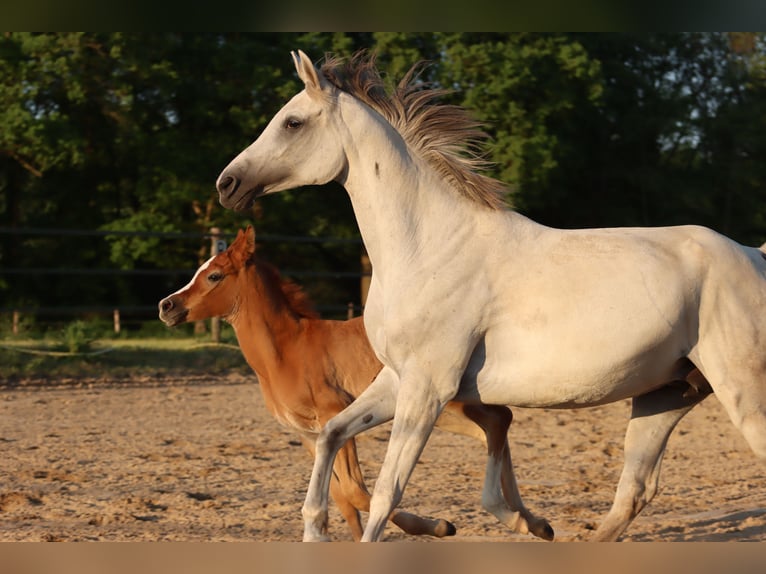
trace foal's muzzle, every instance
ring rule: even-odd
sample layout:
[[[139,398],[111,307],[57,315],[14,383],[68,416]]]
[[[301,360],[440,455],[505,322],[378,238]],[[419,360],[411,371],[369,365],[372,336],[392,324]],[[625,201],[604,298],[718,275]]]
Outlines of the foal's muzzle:
[[[172,327],[184,322],[188,314],[188,310],[182,305],[177,303],[172,296],[160,301],[158,305],[159,309],[159,317],[167,326]]]

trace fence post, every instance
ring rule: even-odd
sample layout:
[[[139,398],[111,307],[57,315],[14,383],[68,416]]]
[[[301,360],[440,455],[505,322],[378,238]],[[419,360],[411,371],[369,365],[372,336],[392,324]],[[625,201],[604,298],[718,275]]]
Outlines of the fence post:
[[[114,309],[113,312],[113,318],[114,330],[115,334],[119,334],[121,330],[120,318],[120,314],[119,309]]]
[[[13,335],[18,335],[19,330],[19,326],[20,316],[18,309],[13,311],[12,326],[12,331]]]
[[[226,241],[221,236],[221,230],[217,227],[210,228],[211,238],[211,256],[215,256],[227,249]],[[216,343],[220,342],[220,317],[213,317],[211,320],[211,340]]]

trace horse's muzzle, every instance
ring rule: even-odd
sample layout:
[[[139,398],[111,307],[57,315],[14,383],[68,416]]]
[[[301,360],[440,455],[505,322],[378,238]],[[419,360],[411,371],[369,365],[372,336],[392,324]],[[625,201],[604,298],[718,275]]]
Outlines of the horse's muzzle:
[[[227,195],[219,190],[219,203],[225,208],[240,212],[246,211],[252,208],[257,198],[264,193],[263,187],[261,186],[245,191],[234,191]],[[240,182],[236,184],[228,184],[232,187],[239,187]]]
[[[232,204],[236,202],[236,198],[233,197],[238,190],[242,182],[241,179],[225,172],[221,174],[216,183],[216,187],[219,194],[219,202],[225,207],[229,208]]]

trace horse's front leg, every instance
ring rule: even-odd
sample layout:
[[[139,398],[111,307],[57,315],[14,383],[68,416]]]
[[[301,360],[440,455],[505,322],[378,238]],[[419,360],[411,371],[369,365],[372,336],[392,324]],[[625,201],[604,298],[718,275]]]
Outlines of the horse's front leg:
[[[458,389],[459,375],[442,380],[448,383],[440,387],[433,384],[433,380],[426,375],[418,372],[409,372],[405,370],[399,382],[393,425],[386,454],[378,476],[371,500],[369,518],[362,540],[364,542],[378,541],[382,535],[388,516],[401,500],[404,490],[437,419],[448,401],[454,396]]]
[[[712,392],[699,371],[694,371],[690,385],[672,384],[633,399],[631,418],[626,432],[624,452],[625,461],[612,506],[604,520],[591,539],[595,541],[616,541],[633,520],[657,493],[662,458],[670,434],[680,420],[696,405]]]
[[[390,369],[384,367],[368,388],[353,402],[336,416],[329,420],[320,432],[315,444],[316,452],[315,459],[305,501],[302,510],[304,522],[304,541],[328,541],[326,534],[328,517],[328,496],[334,460],[339,450],[349,439],[366,430],[391,420],[394,414],[397,381],[396,376]]]
[[[369,505],[369,496],[361,476],[361,470],[358,465],[355,442],[350,441],[340,448],[336,456],[329,488],[330,495],[335,501],[341,514],[347,523],[355,541],[360,540],[363,533],[363,528],[359,511],[358,499],[366,497],[366,504]],[[309,451],[313,459],[315,459],[315,445],[316,435],[307,435],[302,438],[303,443]]]

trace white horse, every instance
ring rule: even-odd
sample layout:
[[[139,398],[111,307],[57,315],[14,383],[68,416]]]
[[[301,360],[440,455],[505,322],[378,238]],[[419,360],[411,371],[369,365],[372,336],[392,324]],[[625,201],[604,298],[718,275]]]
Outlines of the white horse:
[[[434,103],[440,92],[418,86],[411,71],[389,96],[370,58],[358,55],[346,63],[330,59],[319,72],[301,51],[292,55],[305,88],[278,112],[257,140],[238,155],[220,175],[217,184],[222,206],[247,210],[260,195],[305,185],[339,181],[347,190],[374,270],[364,318],[371,344],[385,367],[366,392],[322,429],[304,508],[305,540],[323,540],[327,517],[328,490],[335,451],[351,436],[394,418],[389,445],[375,486],[363,541],[380,540],[389,513],[395,508],[440,412],[449,400],[530,407],[578,408],[632,398],[633,411],[625,442],[625,465],[612,508],[595,535],[596,540],[616,539],[656,492],[660,463],[669,433],[686,412],[713,391],[757,455],[766,458],[766,261],[761,250],[743,246],[708,229],[698,226],[564,230],[545,227],[505,207],[499,198],[503,185],[476,172],[481,134],[462,108]]]

